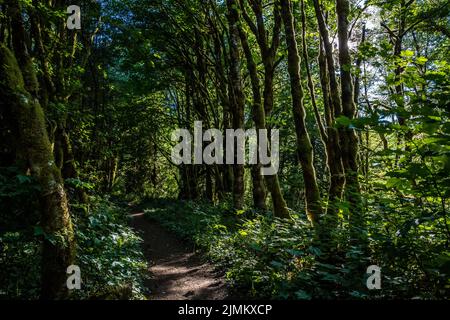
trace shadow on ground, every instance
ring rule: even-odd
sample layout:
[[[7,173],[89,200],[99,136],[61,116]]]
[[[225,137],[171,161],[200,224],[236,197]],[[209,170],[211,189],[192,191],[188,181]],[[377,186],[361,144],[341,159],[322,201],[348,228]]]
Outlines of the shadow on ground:
[[[205,262],[199,253],[195,252],[193,245],[180,240],[160,226],[157,222],[147,220],[143,213],[136,213],[131,215],[131,225],[144,240],[143,247],[145,256],[149,264],[149,270],[151,278],[146,284],[150,291],[149,299],[154,300],[221,300],[228,298],[228,291],[223,276],[215,270],[213,266]]]

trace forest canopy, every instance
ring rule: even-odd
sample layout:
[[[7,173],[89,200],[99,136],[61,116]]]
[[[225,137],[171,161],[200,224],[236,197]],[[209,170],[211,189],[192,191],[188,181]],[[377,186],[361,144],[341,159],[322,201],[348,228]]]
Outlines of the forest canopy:
[[[227,296],[248,299],[448,299],[450,295],[450,75],[450,4],[444,0],[123,0],[79,1],[0,0],[0,299],[155,299],[159,293],[151,283],[160,281],[150,266],[158,261],[156,248],[147,250],[150,233],[160,227],[193,246],[210,265],[224,274]],[[181,156],[194,159],[208,149],[213,157],[223,156],[227,161],[173,162],[173,152],[183,135],[172,137],[182,128],[189,146]],[[245,146],[226,132],[258,132],[253,141],[265,150],[254,157],[240,155]],[[81,271],[81,286],[68,287],[68,268]],[[382,280],[371,282],[372,269]],[[195,124],[201,122],[204,132],[196,133]],[[227,139],[211,148],[220,136]],[[136,224],[136,213],[144,214]],[[278,170],[265,170],[272,165]]]

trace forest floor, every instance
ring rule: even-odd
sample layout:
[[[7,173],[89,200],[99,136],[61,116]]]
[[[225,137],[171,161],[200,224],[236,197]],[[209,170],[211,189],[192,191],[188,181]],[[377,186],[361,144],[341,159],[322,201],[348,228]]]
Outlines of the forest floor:
[[[150,279],[145,283],[150,292],[149,300],[221,300],[228,298],[228,292],[223,275],[216,271],[213,266],[207,263],[200,253],[196,252],[193,245],[182,241],[159,225],[157,222],[148,220],[143,213],[135,213],[131,215],[131,225],[143,239],[143,247],[144,253],[149,265]]]

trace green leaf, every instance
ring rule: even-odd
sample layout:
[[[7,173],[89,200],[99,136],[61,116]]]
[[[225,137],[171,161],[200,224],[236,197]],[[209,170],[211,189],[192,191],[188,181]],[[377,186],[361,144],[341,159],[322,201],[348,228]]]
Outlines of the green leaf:
[[[298,257],[304,255],[304,252],[299,250],[290,249],[289,248],[286,252],[296,257]]]
[[[312,298],[312,296],[305,291],[303,290],[298,290],[295,294],[297,298],[297,299],[304,300],[311,300]]]
[[[339,127],[349,127],[352,123],[351,119],[350,119],[347,117],[342,115],[337,118],[336,119],[336,125]]]
[[[409,50],[404,50],[406,51],[402,51],[401,54],[402,57],[410,57],[414,56],[414,52]]]
[[[421,64],[419,65],[424,65],[428,60],[427,58],[423,57],[419,57],[417,58],[416,59],[416,63]]]
[[[248,233],[247,232],[243,230],[239,230],[239,234],[244,237],[248,235]]]
[[[393,177],[391,179],[390,177],[386,183],[386,187],[389,188],[394,188],[402,185],[403,184],[403,180],[399,178]]]
[[[29,182],[31,181],[31,177],[23,175],[17,175],[16,177],[18,180],[20,184],[30,183]]]

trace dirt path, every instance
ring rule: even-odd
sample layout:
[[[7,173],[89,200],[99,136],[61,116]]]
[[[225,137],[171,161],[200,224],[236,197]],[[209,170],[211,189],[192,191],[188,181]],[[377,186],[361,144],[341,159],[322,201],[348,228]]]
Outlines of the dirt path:
[[[149,271],[152,277],[146,285],[150,288],[150,294],[149,299],[154,300],[219,300],[227,298],[227,291],[224,279],[216,272],[212,266],[207,263],[203,262],[200,256],[193,252],[193,248],[178,239],[155,222],[147,220],[142,212],[131,215],[132,219],[131,225],[141,236],[144,241],[144,253],[149,263]]]

